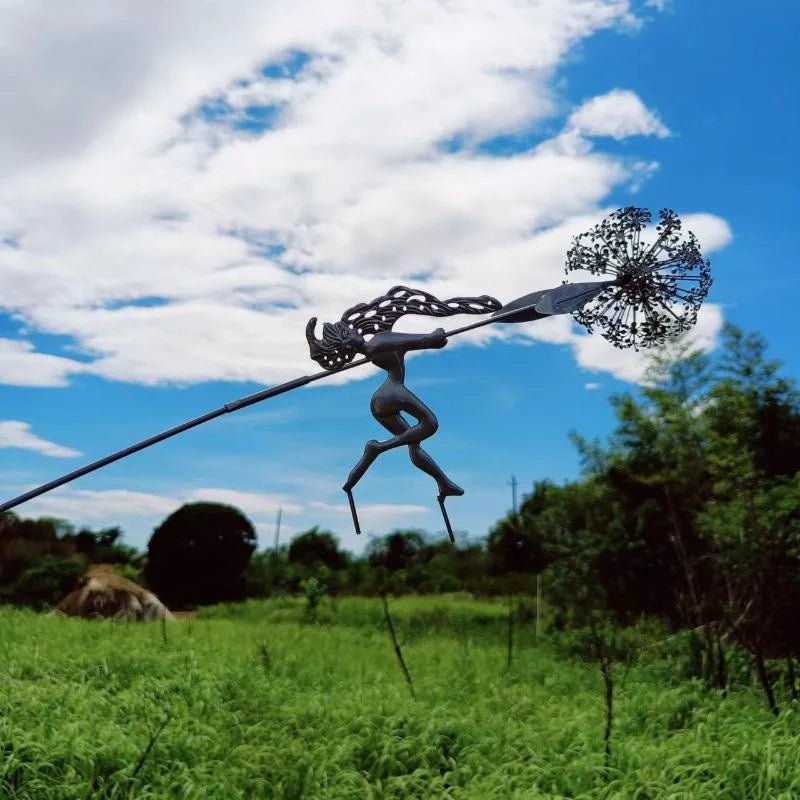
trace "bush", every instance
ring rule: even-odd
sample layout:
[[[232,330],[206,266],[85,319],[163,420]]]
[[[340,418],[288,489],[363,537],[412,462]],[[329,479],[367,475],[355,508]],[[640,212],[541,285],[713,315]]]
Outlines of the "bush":
[[[35,565],[23,571],[19,578],[5,593],[5,599],[14,604],[29,606],[39,610],[57,605],[77,584],[78,580],[87,567],[83,560],[75,558],[64,559],[46,555]]]

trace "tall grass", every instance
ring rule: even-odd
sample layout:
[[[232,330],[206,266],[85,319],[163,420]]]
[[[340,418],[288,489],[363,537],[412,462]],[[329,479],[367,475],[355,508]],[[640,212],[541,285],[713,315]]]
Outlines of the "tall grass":
[[[209,610],[193,621],[171,623],[166,644],[159,625],[64,620],[0,609],[0,797],[12,800],[87,798],[463,798],[698,798],[756,798],[783,800],[800,797],[800,716],[790,702],[777,720],[769,713],[756,687],[738,687],[724,700],[679,677],[674,662],[655,652],[632,667],[617,695],[613,756],[609,776],[603,770],[604,683],[596,666],[565,659],[554,641],[523,626],[516,637],[513,667],[507,671],[507,609],[503,603],[480,603],[461,598],[400,598],[391,601],[392,615],[418,697],[412,702],[384,627],[380,600],[340,599],[336,613],[328,608],[318,624],[302,624],[302,601],[285,600]]]

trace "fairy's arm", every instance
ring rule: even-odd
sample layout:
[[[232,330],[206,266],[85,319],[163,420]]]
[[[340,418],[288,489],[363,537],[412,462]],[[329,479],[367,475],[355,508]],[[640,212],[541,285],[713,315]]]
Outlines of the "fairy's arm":
[[[403,353],[410,350],[431,349],[436,349],[444,347],[447,341],[443,327],[438,329],[431,333],[423,334],[400,333],[389,331],[381,332],[372,337],[365,345],[365,356],[370,357],[391,352]]]

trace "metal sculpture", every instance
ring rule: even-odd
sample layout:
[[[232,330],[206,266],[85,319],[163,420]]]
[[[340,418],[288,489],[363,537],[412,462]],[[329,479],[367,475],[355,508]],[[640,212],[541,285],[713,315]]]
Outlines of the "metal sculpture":
[[[362,457],[352,470],[343,488],[347,495],[356,532],[360,534],[360,527],[352,493],[352,489],[380,454],[396,447],[407,446],[412,464],[435,479],[440,490],[437,498],[450,539],[455,541],[444,503],[446,497],[463,495],[464,490],[449,479],[420,444],[438,430],[438,422],[433,412],[405,386],[405,354],[411,350],[443,348],[448,339],[442,327],[429,334],[405,334],[392,331],[393,324],[405,314],[419,314],[433,316],[446,316],[458,314],[484,314],[501,309],[501,302],[489,296],[474,298],[453,298],[443,301],[426,292],[396,285],[387,294],[367,303],[359,304],[347,310],[338,323],[324,323],[322,340],[315,337],[316,318],[312,318],[307,325],[306,334],[312,359],[331,372],[337,371],[352,359],[355,353],[360,353],[387,373],[387,378],[372,396],[370,410],[377,421],[392,434],[392,438],[384,441],[370,440],[366,443]],[[418,420],[413,427],[402,417],[403,412]]]
[[[394,448],[407,445],[412,463],[437,481],[439,506],[451,541],[456,541],[444,503],[447,497],[463,495],[463,489],[455,484],[422,448],[420,443],[434,434],[439,426],[434,413],[405,386],[405,354],[411,350],[443,348],[451,337],[486,324],[527,322],[554,315],[570,314],[591,333],[595,329],[617,348],[651,348],[691,329],[711,284],[710,263],[702,258],[695,236],[690,233],[682,240],[680,219],[669,209],[661,210],[654,243],[646,245],[641,234],[651,217],[648,210],[630,207],[615,211],[592,230],[575,238],[567,255],[566,274],[581,269],[595,275],[609,276],[607,280],[582,283],[565,283],[552,289],[533,292],[504,305],[491,296],[461,297],[441,300],[426,292],[402,286],[393,287],[386,295],[348,309],[337,323],[323,323],[321,340],[315,334],[317,319],[312,317],[305,329],[311,357],[324,368],[322,372],[308,375],[239,399],[72,472],[0,505],[0,513],[104,466],[217,417],[282,394],[338,372],[372,362],[388,374],[369,404],[374,418],[393,435],[389,440],[369,440],[344,485],[357,534],[360,530],[352,489],[380,454]],[[391,329],[402,316],[411,314],[438,317],[460,314],[492,314],[487,318],[449,331],[439,328],[429,334],[398,333]],[[417,420],[412,426],[402,417],[403,412]]]
[[[690,231],[683,241],[680,235],[682,224],[675,213],[668,209],[660,210],[656,241],[649,245],[642,241],[641,233],[652,218],[648,210],[630,207],[616,211],[589,232],[576,237],[567,255],[567,272],[586,269],[589,273],[615,276],[608,287],[575,313],[575,319],[591,332],[597,327],[603,337],[618,347],[651,347],[686,332],[695,324],[698,311],[711,285],[710,263],[703,260],[696,238]]]

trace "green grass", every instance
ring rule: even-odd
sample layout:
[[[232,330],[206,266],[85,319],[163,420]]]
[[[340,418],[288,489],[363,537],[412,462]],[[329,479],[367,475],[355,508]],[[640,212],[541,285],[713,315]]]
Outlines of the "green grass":
[[[168,624],[166,645],[160,624],[117,624],[58,619],[10,609],[0,610],[0,799],[42,798],[422,798],[633,798],[637,800],[745,798],[784,800],[800,797],[800,710],[782,698],[783,714],[773,718],[756,687],[740,687],[723,699],[679,678],[674,661],[650,656],[630,670],[619,692],[611,774],[603,773],[603,684],[597,667],[564,659],[548,637],[535,642],[529,625],[520,635],[513,669],[505,671],[506,607],[462,598],[406,598],[390,601],[418,698],[412,701],[384,629],[380,602],[355,598],[340,600],[335,613],[328,605],[319,624],[301,624],[302,601],[290,599],[209,609],[195,620]],[[137,764],[164,720],[169,720],[135,775]]]

